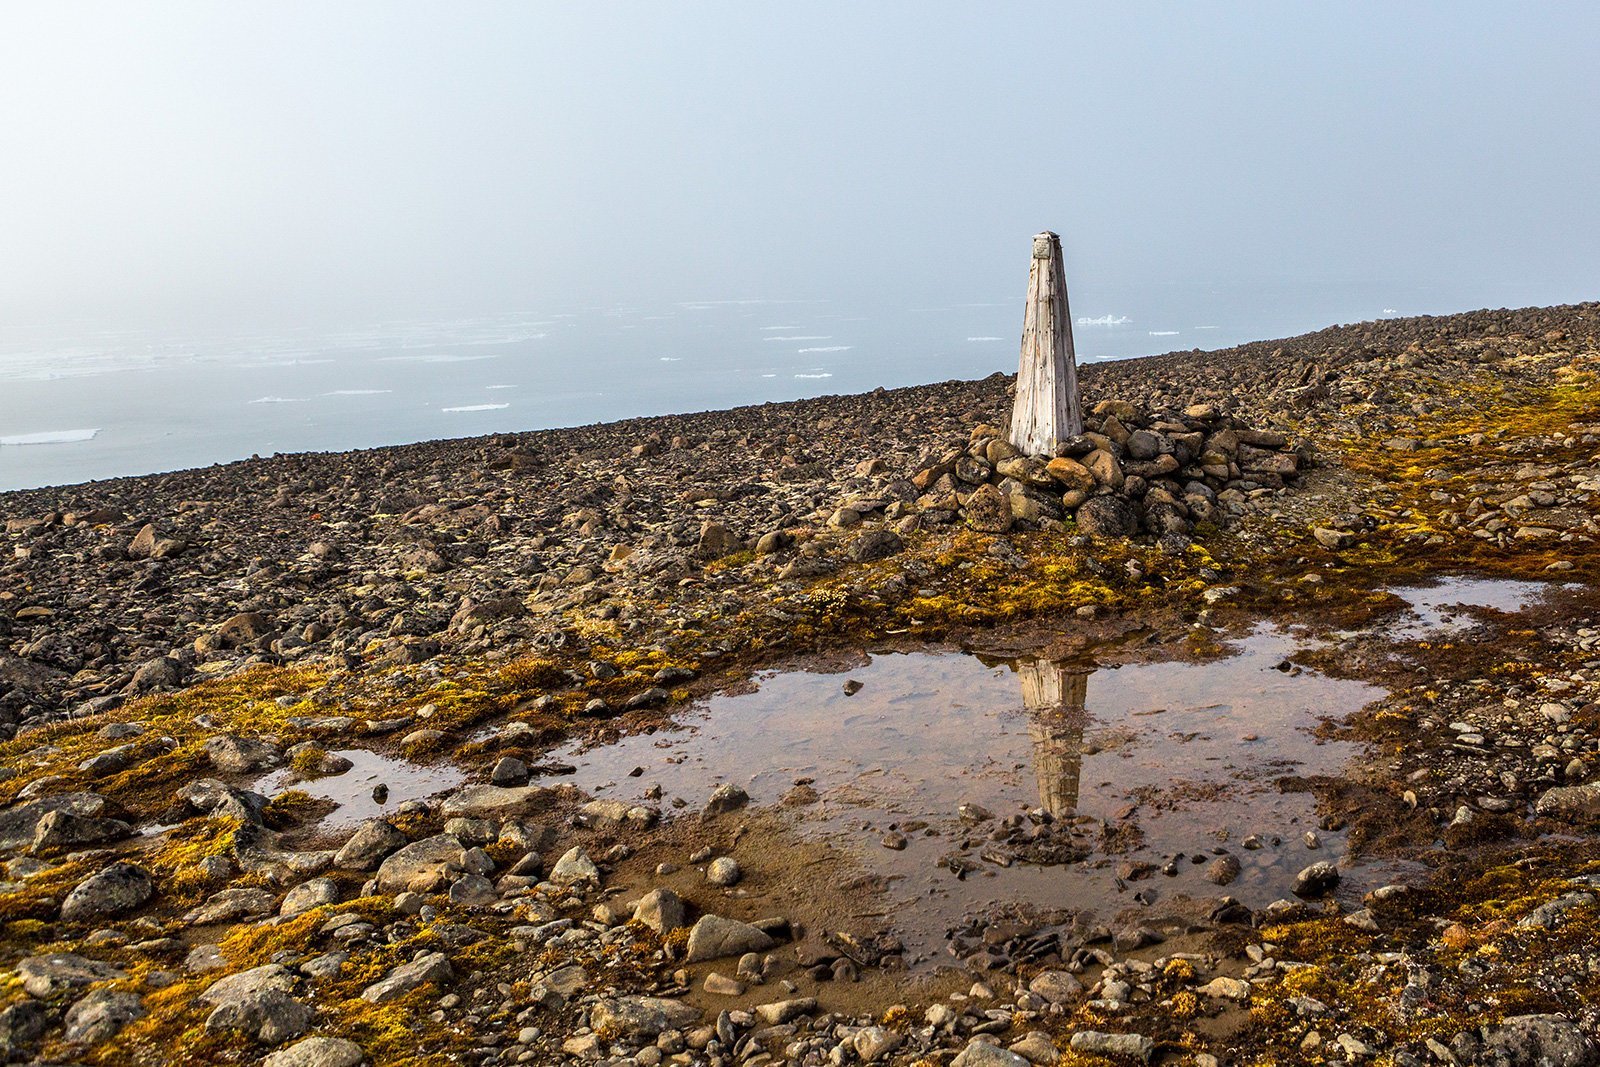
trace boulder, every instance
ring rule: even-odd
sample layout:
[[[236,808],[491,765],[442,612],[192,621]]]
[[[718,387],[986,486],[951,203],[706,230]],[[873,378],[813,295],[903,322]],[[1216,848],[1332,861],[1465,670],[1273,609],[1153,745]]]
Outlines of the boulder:
[[[575,845],[559,858],[550,871],[549,880],[559,885],[569,886],[581,884],[600,885],[601,873],[583,848]]]
[[[279,915],[287,918],[302,914],[315,908],[335,903],[340,899],[339,884],[330,878],[322,877],[308,880],[290,889],[279,906]]]
[[[81,882],[67,894],[60,908],[60,919],[69,922],[83,922],[124,914],[141,906],[153,896],[155,888],[151,875],[143,868],[127,861],[112,864]]]
[[[35,998],[44,999],[64,990],[125,976],[121,969],[107,962],[88,958],[72,953],[60,953],[24,958],[15,965],[14,969],[26,993]]]
[[[475,784],[461,787],[444,800],[440,809],[442,817],[501,815],[516,812],[549,809],[560,794],[560,789],[536,785],[510,786]]]
[[[394,968],[381,980],[368,986],[360,995],[363,999],[373,1003],[382,1003],[399,998],[425,984],[445,982],[453,976],[453,970],[447,956],[440,951],[425,954],[410,962]]]
[[[72,1043],[94,1045],[110,1039],[129,1023],[145,1015],[146,1011],[142,997],[133,992],[100,988],[92,991],[71,1006],[65,1016],[65,1039]]]
[[[1097,1056],[1118,1056],[1148,1062],[1154,1051],[1154,1041],[1145,1035],[1128,1033],[1107,1033],[1088,1030],[1080,1030],[1072,1035],[1069,1046],[1073,1051]]]
[[[624,996],[600,1000],[590,1012],[590,1025],[594,1031],[608,1039],[653,1040],[665,1031],[685,1028],[699,1022],[699,1010],[680,1001],[646,996]]]
[[[686,925],[686,908],[681,898],[670,889],[657,888],[644,895],[635,905],[633,920],[642,924],[663,935]]]
[[[321,1036],[305,1037],[293,1045],[270,1054],[262,1060],[261,1067],[358,1067],[366,1058],[360,1046],[346,1039]]]
[[[440,834],[408,844],[383,860],[376,874],[377,887],[380,892],[395,893],[403,891],[430,892],[442,887],[466,870],[465,851],[459,841],[451,835]]]
[[[104,797],[93,793],[82,792],[48,796],[13,805],[0,812],[0,850],[17,850],[33,844],[41,822],[49,815],[59,812],[85,819],[103,818],[107,805]],[[58,844],[83,844],[112,838],[100,837],[92,840],[59,840]],[[75,827],[86,825],[68,821],[63,825]]]
[[[366,871],[375,869],[386,857],[409,844],[409,840],[404,833],[385,820],[374,818],[362,823],[335,855],[334,862],[336,867],[349,870]]]
[[[1134,533],[1137,528],[1137,516],[1132,506],[1126,501],[1116,495],[1105,495],[1090,498],[1079,507],[1075,515],[1079,529],[1092,537],[1106,539],[1124,538]]]
[[[699,919],[690,931],[685,959],[689,963],[740,955],[748,952],[764,952],[776,946],[777,942],[763,930],[744,922],[707,913]]]

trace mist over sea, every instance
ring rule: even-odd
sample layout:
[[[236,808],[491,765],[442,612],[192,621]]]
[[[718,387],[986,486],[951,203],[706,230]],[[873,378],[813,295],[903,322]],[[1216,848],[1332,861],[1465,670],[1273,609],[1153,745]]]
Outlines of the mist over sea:
[[[649,305],[515,311],[486,317],[381,322],[340,331],[268,333],[106,333],[72,336],[59,329],[13,332],[0,339],[0,489],[16,489],[195,467],[273,453],[339,450],[721,408],[1015,371],[1022,302],[1016,294],[986,294],[967,302],[892,305],[866,300],[788,301],[709,300]],[[1404,291],[1373,284],[1293,288],[1150,288],[1073,297],[1079,363],[1233,344],[1305,332],[1338,322],[1539,302],[1540,294]]]

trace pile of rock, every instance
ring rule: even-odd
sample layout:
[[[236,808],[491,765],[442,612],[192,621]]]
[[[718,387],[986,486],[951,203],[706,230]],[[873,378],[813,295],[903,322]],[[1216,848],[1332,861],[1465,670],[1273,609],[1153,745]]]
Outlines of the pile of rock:
[[[1016,527],[1035,528],[1073,518],[1082,532],[1098,537],[1126,537],[1142,531],[1156,535],[1187,535],[1199,524],[1222,525],[1252,498],[1286,488],[1311,462],[1310,452],[1278,431],[1247,428],[1209,405],[1192,405],[1180,413],[1147,413],[1122,400],[1104,400],[1094,406],[1083,433],[1059,444],[1053,456],[1024,456],[993,426],[978,426],[965,449],[953,449],[915,473],[910,482],[918,494],[913,502],[922,522],[964,522],[978,530],[1001,533]]]

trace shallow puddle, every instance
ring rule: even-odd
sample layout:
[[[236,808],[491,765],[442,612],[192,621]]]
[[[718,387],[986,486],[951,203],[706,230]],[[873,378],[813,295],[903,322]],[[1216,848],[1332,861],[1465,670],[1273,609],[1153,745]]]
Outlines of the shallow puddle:
[[[1475,624],[1472,609],[1487,609],[1510,613],[1518,612],[1560,586],[1537,581],[1453,576],[1426,586],[1403,587],[1389,590],[1407,602],[1410,611],[1388,630],[1395,637],[1415,639],[1432,634],[1453,634],[1470,629]]]
[[[742,784],[756,803],[791,803],[804,831],[826,835],[860,857],[868,869],[892,878],[897,906],[885,910],[914,958],[942,950],[946,934],[976,908],[1001,900],[1110,915],[1124,907],[1184,891],[1211,897],[1226,892],[1255,907],[1288,895],[1295,873],[1310,862],[1341,858],[1343,834],[1318,830],[1312,796],[1278,790],[1279,776],[1337,773],[1358,746],[1317,740],[1311,732],[1323,718],[1343,716],[1383,694],[1380,688],[1288,667],[1295,638],[1262,626],[1218,662],[1141,664],[1099,669],[1045,660],[1000,661],[961,653],[877,654],[867,666],[839,674],[795,672],[764,676],[753,693],[715,698],[681,718],[682,726],[583,751],[570,747],[552,755],[578,767],[575,784],[597,795],[634,800],[661,786],[665,802],[696,811],[721,782]],[[1054,841],[1083,847],[1052,866],[1029,862],[1040,850],[989,839],[1001,819],[1042,807],[1054,818]],[[1238,858],[1243,871],[1225,890],[1205,880],[1202,868],[1223,848]],[[1127,859],[1163,866],[1176,855],[1175,873],[1127,880],[1117,868]],[[980,804],[997,818],[964,826],[958,811],[963,804]],[[1366,888],[1361,877],[1346,875],[1352,889]],[[1320,838],[1312,848],[1302,838],[1308,830]],[[863,901],[864,915],[883,903]],[[1242,846],[1257,834],[1263,847]],[[846,680],[862,685],[849,696]]]
[[[249,788],[268,797],[289,789],[301,790],[310,796],[335,802],[338,806],[317,825],[322,829],[347,827],[394,810],[398,805],[409,800],[422,799],[461,784],[467,777],[461,769],[447,764],[424,765],[362,749],[349,749],[332,753],[352,761],[352,768],[339,775],[296,781],[290,768],[279,768],[257,780]],[[387,794],[382,801],[375,798],[374,789],[381,785],[387,786]]]

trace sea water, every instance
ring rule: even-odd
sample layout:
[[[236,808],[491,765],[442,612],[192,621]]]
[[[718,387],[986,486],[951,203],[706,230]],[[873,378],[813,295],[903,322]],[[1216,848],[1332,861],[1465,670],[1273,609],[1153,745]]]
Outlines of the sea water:
[[[969,301],[713,300],[611,306],[537,308],[476,317],[447,316],[378,322],[341,330],[109,332],[6,328],[0,335],[0,491],[186,468],[281,452],[329,451],[713,409],[1015,371],[1022,302],[994,297]],[[1445,295],[1349,286],[1298,291],[1169,287],[1088,298],[1075,307],[1077,356],[1082,363],[1196,348],[1207,349],[1316,329],[1332,323],[1439,310]]]

